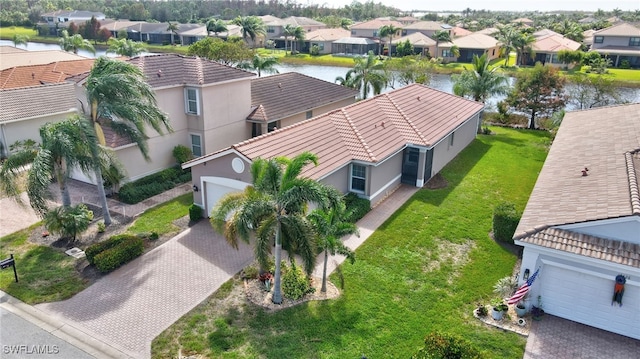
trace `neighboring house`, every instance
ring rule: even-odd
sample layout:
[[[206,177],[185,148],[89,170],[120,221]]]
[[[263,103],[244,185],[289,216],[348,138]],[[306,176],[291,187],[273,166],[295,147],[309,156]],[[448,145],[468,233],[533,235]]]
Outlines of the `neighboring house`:
[[[533,35],[536,39],[544,37],[551,35],[557,35],[561,36],[563,35],[549,29],[542,29],[532,33],[532,37]]]
[[[399,22],[405,26],[416,22],[420,21],[419,19],[411,16],[403,16],[405,17],[401,17],[394,19]]]
[[[205,25],[199,24],[178,24],[178,29],[175,34],[172,32],[167,30],[170,24],[166,23],[153,23],[141,22],[127,27],[127,35],[130,40],[146,42],[152,44],[171,44],[173,38],[174,43],[182,44],[183,39],[181,36],[182,33],[187,33],[187,39],[191,42],[193,34],[189,33],[193,30],[199,30],[195,32],[201,35],[195,35],[197,37],[203,38],[206,34],[206,29]]]
[[[128,28],[139,24],[146,23],[145,21],[134,21],[123,19],[125,20],[106,19],[101,21],[100,20],[101,28],[105,28],[110,31],[112,37],[117,38],[119,31],[123,30],[127,31]]]
[[[99,21],[106,19],[105,14],[98,12],[75,10],[59,10],[47,13],[40,15],[42,22],[52,25],[56,23],[62,23],[75,22],[76,24],[83,23],[89,20],[94,17]]]
[[[252,132],[250,137],[255,137],[272,131],[277,128],[282,128],[341,107],[346,106],[355,102],[359,91],[294,72],[275,75],[253,79],[251,83],[251,99],[252,105],[255,109],[247,116],[247,121],[251,123]]]
[[[628,23],[622,23],[597,31],[593,35],[593,41],[591,47],[592,50],[609,57],[612,61],[612,65],[616,67],[620,66],[624,61],[628,62],[629,66],[635,68],[640,67],[640,29]]]
[[[185,163],[182,168],[191,168],[194,187],[194,202],[209,214],[219,199],[225,194],[243,189],[251,183],[250,167],[253,159],[281,156],[291,157],[306,151],[316,154],[320,160],[317,167],[307,166],[301,175],[333,186],[343,193],[352,192],[370,200],[374,205],[403,183],[413,186],[422,187],[426,181],[438,172],[475,138],[480,113],[485,105],[417,84],[413,84],[351,105],[240,143]]]
[[[461,27],[456,26],[451,29],[451,33],[453,38],[458,37],[466,36],[472,34],[473,32]]]
[[[511,23],[516,24],[520,24],[524,25],[528,27],[533,27],[534,25],[534,21],[530,19],[526,18],[518,18],[516,19],[511,21]]]
[[[405,25],[399,22],[394,20],[375,19],[373,20],[357,23],[351,26],[351,36],[354,37],[359,38],[380,39],[379,30],[384,26],[391,25],[397,28],[402,28],[404,33]]]
[[[399,43],[405,43],[407,40],[413,45],[415,54],[427,55],[434,54],[436,42],[431,38],[419,32],[416,32],[411,34],[392,40],[392,53],[396,53],[396,48]]]
[[[486,28],[482,30],[477,31],[474,33],[478,33],[494,37],[496,37],[500,30],[499,29],[494,27],[489,27],[491,28]]]
[[[321,29],[310,32],[306,34],[305,41],[304,39],[305,44],[303,48],[310,49],[313,45],[318,46],[319,54],[328,54],[332,53],[332,44],[333,42],[343,38],[348,38],[350,35],[350,31],[340,28],[328,28],[326,29]]]
[[[266,27],[267,40],[274,40],[277,48],[285,48],[284,28],[288,25],[295,27],[300,27],[307,33],[321,29],[325,29],[327,26],[323,23],[309,18],[292,16],[282,19],[271,16],[263,16],[263,21]]]
[[[20,66],[41,65],[59,61],[78,60],[83,60],[87,58],[72,53],[59,50],[30,51],[10,46],[0,46],[0,54],[1,58],[0,65],[0,70],[4,70],[10,68]]]
[[[94,59],[81,58],[82,60],[59,61],[46,64],[29,66],[20,66],[14,67],[0,71],[0,89],[5,89],[38,86],[44,84],[58,83],[63,82],[72,76],[84,73],[90,70],[94,63]],[[25,57],[25,62],[29,62],[30,55]],[[40,58],[37,54],[34,58],[38,59]]]
[[[421,33],[428,37],[432,37],[436,31],[444,31],[448,32],[450,37],[454,38],[453,27],[450,25],[438,22],[430,21],[419,21],[406,26],[403,29],[403,34],[409,35],[413,33]]]
[[[540,61],[543,64],[550,64],[558,66],[563,65],[558,59],[558,52],[565,50],[568,51],[575,51],[580,49],[581,44],[556,33],[550,34],[537,37],[532,47],[536,56],[532,59],[527,53],[525,56],[530,66]]]
[[[481,56],[486,53],[490,61],[499,57],[499,42],[493,37],[478,33],[472,33],[472,34],[458,38],[453,39],[453,44],[459,47],[460,55],[456,60],[458,62],[464,62],[468,63],[472,62],[474,55]],[[445,54],[441,55],[444,58],[451,57]]]
[[[640,104],[629,104],[567,113],[557,133],[515,233],[514,239],[516,244],[524,247],[520,272],[520,279],[527,271],[532,274],[540,267],[538,278],[533,284],[528,297],[534,305],[539,297],[546,313],[640,340],[640,121]],[[626,276],[622,306],[613,301],[615,280],[618,275]]]
[[[590,29],[583,31],[583,43],[588,50],[592,48],[591,47],[593,43],[593,36],[596,31],[597,30]]]
[[[373,51],[374,53],[378,53],[379,47],[379,42],[368,38],[352,37],[347,37],[334,41],[332,44],[332,54],[353,56],[354,55],[366,55],[369,51]]]

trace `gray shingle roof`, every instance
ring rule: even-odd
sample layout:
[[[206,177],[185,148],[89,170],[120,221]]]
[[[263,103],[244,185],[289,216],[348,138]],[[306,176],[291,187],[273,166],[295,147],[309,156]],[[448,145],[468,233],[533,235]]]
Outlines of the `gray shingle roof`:
[[[321,106],[355,97],[358,91],[342,86],[294,72],[270,76],[253,79],[251,85],[252,105],[257,107],[248,118],[249,120],[271,122],[316,108]]]
[[[58,83],[56,84],[18,88],[14,89],[0,90],[0,123],[21,119],[40,116],[44,116],[52,114],[66,112],[78,106],[74,90],[74,85],[71,83]]]

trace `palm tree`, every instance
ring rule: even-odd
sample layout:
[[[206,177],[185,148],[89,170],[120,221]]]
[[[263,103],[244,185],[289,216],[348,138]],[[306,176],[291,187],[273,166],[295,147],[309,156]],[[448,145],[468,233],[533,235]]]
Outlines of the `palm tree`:
[[[526,65],[525,57],[528,53],[531,59],[535,58],[535,53],[533,47],[534,42],[535,44],[536,38],[532,34],[525,32],[521,32],[518,36],[513,43],[514,48],[515,48],[517,53],[517,57],[516,62],[520,65]]]
[[[379,31],[379,35],[381,38],[388,37],[388,46],[389,52],[388,54],[391,58],[391,44],[393,37],[398,31],[403,30],[400,28],[396,27],[391,24],[387,25],[385,25],[381,27]]]
[[[254,71],[255,70],[260,78],[262,72],[269,73],[279,73],[275,66],[278,64],[278,59],[273,57],[262,57],[258,54],[254,54],[252,60],[250,61],[241,62],[238,66],[238,68]]]
[[[215,35],[215,37],[218,37],[218,33],[223,32],[227,32],[228,30],[226,23],[226,22],[220,19],[211,19],[207,21],[206,25],[207,33],[209,33],[213,32]]]
[[[109,40],[109,47],[106,53],[115,53],[122,56],[134,57],[146,51],[146,47],[143,43],[134,41],[130,39],[123,38],[119,39],[111,38]]]
[[[25,35],[18,34],[14,34],[12,38],[12,41],[14,45],[14,47],[17,47],[19,45],[23,45],[27,46],[29,40],[29,36]]]
[[[100,57],[95,62],[86,81],[87,100],[90,107],[89,117],[94,126],[98,143],[104,147],[106,143],[102,127],[109,127],[117,134],[126,138],[137,145],[146,160],[150,160],[146,139],[145,126],[149,125],[160,134],[163,134],[163,128],[172,132],[167,115],[158,108],[153,90],[146,81],[143,72],[137,67],[127,62],[110,59],[106,57]],[[98,194],[101,199],[105,225],[111,224],[111,220],[102,181],[102,171],[99,165],[94,166],[97,182]],[[99,154],[94,152],[94,158],[98,158]]]
[[[2,163],[0,170],[0,186],[5,193],[15,198],[19,195],[20,191],[17,184],[17,180],[23,170],[28,167],[26,172],[27,176],[26,189],[31,206],[41,217],[48,211],[47,201],[51,196],[48,188],[53,177],[58,184],[63,206],[67,207],[71,206],[71,200],[66,184],[72,170],[77,167],[83,172],[88,174],[93,171],[94,163],[93,153],[102,151],[98,148],[91,122],[76,115],[62,121],[54,123],[47,123],[40,128],[41,145],[37,145],[34,141],[26,141],[18,143],[18,150]]]
[[[316,253],[312,228],[303,213],[308,203],[313,203],[322,208],[335,205],[340,199],[333,196],[334,191],[329,190],[325,185],[311,179],[300,177],[302,169],[309,164],[317,165],[318,157],[306,151],[290,159],[282,157],[268,159],[255,159],[251,166],[252,184],[242,192],[229,194],[221,199],[211,213],[211,223],[214,229],[223,234],[230,245],[237,249],[239,239],[245,242],[249,242],[251,234],[255,234],[256,240],[254,251],[259,262],[263,268],[267,267],[270,249],[275,239],[275,263],[273,303],[282,304],[280,265],[282,247],[293,250],[302,257],[306,272],[311,274],[316,258]]]
[[[166,31],[170,31],[172,33],[171,36],[171,43],[172,45],[175,44],[174,35],[178,36],[177,35],[177,31],[179,30],[179,24],[177,23],[173,23],[169,21],[168,24]]]
[[[341,18],[340,21],[340,28],[347,30],[349,30],[352,24],[353,24],[353,20],[352,20],[348,18]]]
[[[435,58],[439,58],[440,57],[439,50],[439,44],[442,42],[451,42],[451,38],[449,32],[444,30],[436,30],[432,36],[432,37],[436,42]]]
[[[283,29],[283,32],[285,40],[285,54],[286,56],[288,38],[294,36],[296,26],[290,24],[286,24]],[[291,49],[293,49],[293,43],[291,46]]]
[[[581,27],[576,23],[567,19],[566,19],[560,23],[558,23],[554,26],[554,30],[559,33],[572,40],[578,42],[582,42],[584,38],[583,31]]]
[[[246,42],[248,38],[252,39],[253,47],[255,47],[256,39],[258,36],[266,34],[266,30],[263,21],[259,18],[255,16],[237,16],[233,21],[234,24],[240,26],[242,35]]]
[[[373,94],[375,95],[379,94],[387,83],[388,79],[384,71],[383,63],[379,61],[373,51],[369,51],[367,58],[354,58],[355,63],[354,68],[348,71],[345,78],[355,85],[354,88],[362,91],[362,99],[367,99],[371,87],[373,90]]]
[[[340,76],[336,77],[335,82],[342,86],[355,89],[358,89],[359,85],[358,84],[355,80],[354,72],[352,71],[348,71],[345,76],[344,78]]]
[[[294,53],[293,46],[294,48],[294,44],[299,44],[305,39],[305,35],[306,33],[302,27],[300,26],[296,26],[293,32],[293,37],[295,41],[292,41],[292,54]],[[296,48],[297,50],[297,45]]]
[[[95,54],[95,50],[93,46],[89,40],[83,39],[80,34],[74,34],[73,36],[69,36],[67,30],[62,30],[62,36],[59,40],[59,44],[63,51],[72,52],[75,54],[77,54],[79,50],[85,50]]]
[[[323,268],[321,292],[326,292],[326,279],[328,258],[329,254],[334,255],[337,253],[346,257],[350,260],[352,264],[355,262],[355,253],[342,243],[341,237],[351,234],[359,234],[357,226],[344,220],[346,217],[346,208],[344,202],[340,201],[336,207],[325,209],[317,209],[311,212],[308,217],[318,237],[318,246],[324,253],[324,261]]]
[[[519,36],[519,33],[513,26],[507,25],[505,26],[499,27],[498,31],[497,38],[501,45],[499,50],[501,56],[505,58],[505,62],[504,66],[507,67],[509,63],[510,53],[517,51],[517,50],[514,44]]]

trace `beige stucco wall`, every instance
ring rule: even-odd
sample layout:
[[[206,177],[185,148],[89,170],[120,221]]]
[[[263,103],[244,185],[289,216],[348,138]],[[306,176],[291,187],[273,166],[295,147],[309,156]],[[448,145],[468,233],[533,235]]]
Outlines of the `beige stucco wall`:
[[[73,111],[70,111],[66,113],[44,116],[26,120],[4,123],[0,125],[0,141],[2,141],[6,147],[6,151],[9,151],[9,147],[17,141],[21,141],[29,139],[33,140],[39,143],[41,140],[39,132],[40,127],[49,122],[58,122],[67,118],[77,112]]]
[[[603,43],[597,43],[593,42],[592,46],[591,46],[593,50],[609,46],[628,47],[633,50],[635,48],[629,46],[630,37],[626,36],[603,36]],[[598,35],[594,35],[594,37],[596,36]]]
[[[312,109],[312,118],[317,116],[325,113],[351,104],[355,102],[355,95],[354,97],[323,106]],[[284,118],[280,120],[280,128],[285,127],[307,119],[305,111],[289,117]]]
[[[198,186],[201,190],[205,187],[200,178],[203,177],[220,177],[227,178],[248,183],[252,182],[250,171],[251,164],[235,154],[236,153],[231,153],[210,161],[191,167],[192,172],[193,184]],[[194,192],[194,203],[206,209],[205,199],[202,192],[202,190],[198,192]],[[235,172],[232,167],[232,161],[236,158],[240,158],[244,163],[245,167],[242,173]]]
[[[374,204],[380,199],[384,197],[387,193],[389,191],[396,187],[400,182],[402,170],[403,151],[398,152],[377,166],[371,166],[370,176],[367,181],[370,182],[368,197],[369,196],[372,204]]]
[[[338,170],[334,172],[328,176],[322,179],[321,182],[325,184],[333,187],[343,193],[347,193],[349,190],[349,184],[350,164],[347,164]]]
[[[380,29],[351,29],[351,37],[360,37],[373,38],[374,36],[374,32],[376,32]]]
[[[477,131],[477,126],[478,114],[465,123],[454,132],[454,142],[452,146],[450,144],[450,140],[451,134],[446,137],[435,146],[433,150],[432,176],[436,174],[460,152],[465,148],[475,139]]]

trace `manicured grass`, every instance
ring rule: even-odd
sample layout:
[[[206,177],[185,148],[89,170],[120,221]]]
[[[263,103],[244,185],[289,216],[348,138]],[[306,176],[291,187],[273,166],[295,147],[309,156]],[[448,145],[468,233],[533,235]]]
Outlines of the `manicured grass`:
[[[27,35],[31,39],[37,36],[37,31],[31,28],[19,27],[12,26],[10,27],[0,27],[0,38],[5,39],[11,39],[15,35]]]
[[[37,223],[31,227],[15,233],[0,238],[0,259],[8,258],[10,254],[14,254],[19,281],[15,284],[13,271],[11,267],[0,271],[0,289],[29,304],[62,300],[72,296],[86,287],[87,283],[75,269],[75,259],[54,248],[34,244],[28,241],[28,236],[42,223]]]
[[[180,344],[184,355],[196,352],[210,357],[233,358],[357,358],[364,354],[370,358],[394,357],[407,358],[422,346],[424,336],[435,329],[461,335],[486,352],[488,358],[518,358],[523,356],[525,340],[520,336],[486,327],[471,317],[477,303],[487,303],[493,297],[492,287],[496,280],[511,273],[517,256],[490,240],[493,206],[504,200],[513,201],[519,210],[523,210],[545,158],[550,140],[547,132],[492,128],[494,135],[481,135],[440,173],[448,182],[448,188],[436,190],[421,190],[377,230],[356,252],[357,260],[354,265],[346,264],[341,267],[341,275],[334,273],[331,278],[335,284],[344,279],[345,287],[342,296],[335,300],[305,303],[295,307],[271,313],[251,305],[233,309],[214,318],[207,309],[216,307],[219,299],[211,298],[182,318],[157,338],[152,346],[153,358],[163,358],[177,353]],[[240,342],[229,339],[221,344],[220,337],[240,337]]]
[[[131,233],[155,232],[161,235],[176,232],[180,229],[172,223],[174,221],[188,214],[188,208],[193,202],[193,194],[187,193],[169,201],[146,211],[126,230]]]

